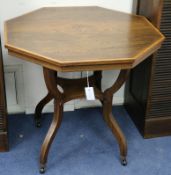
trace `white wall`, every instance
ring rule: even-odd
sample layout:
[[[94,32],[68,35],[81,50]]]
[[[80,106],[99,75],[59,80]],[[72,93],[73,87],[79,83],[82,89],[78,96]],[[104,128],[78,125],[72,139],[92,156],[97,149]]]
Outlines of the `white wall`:
[[[2,46],[3,44],[3,26],[4,20],[6,20],[38,8],[45,6],[73,6],[96,5],[108,8],[117,10],[132,13],[132,4],[133,0],[0,0],[0,28],[2,40]],[[42,74],[42,69],[40,66],[29,63],[10,56],[7,54],[7,50],[3,48],[4,64],[9,66],[14,65],[22,65],[23,67],[24,98],[25,104],[24,110],[28,113],[32,113],[35,106],[40,99],[46,94],[46,90]],[[103,75],[104,75],[103,84],[105,86],[109,86],[113,80],[110,79],[115,78],[118,72],[116,71],[105,71]],[[116,99],[121,104],[123,100],[123,87],[116,95]],[[67,106],[71,111],[75,105],[73,101]],[[80,73],[72,74],[74,73],[68,73],[71,77],[80,75]],[[51,111],[51,105],[49,105],[47,111]],[[80,105],[76,105],[77,106],[81,107]],[[10,106],[9,109],[10,111]]]

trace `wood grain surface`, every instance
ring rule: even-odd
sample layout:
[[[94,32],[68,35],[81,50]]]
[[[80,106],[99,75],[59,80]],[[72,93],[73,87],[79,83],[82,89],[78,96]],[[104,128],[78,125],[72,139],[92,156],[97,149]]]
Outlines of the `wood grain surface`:
[[[14,55],[27,60],[55,70],[64,71],[73,71],[89,69],[92,70],[99,70],[116,68],[119,69],[122,67],[127,68],[131,68],[135,66],[159,48],[165,37],[143,17],[120,12],[94,6],[89,7],[51,7],[43,8],[10,20],[6,21],[5,26],[5,39],[6,37],[5,45],[8,49],[10,54]]]

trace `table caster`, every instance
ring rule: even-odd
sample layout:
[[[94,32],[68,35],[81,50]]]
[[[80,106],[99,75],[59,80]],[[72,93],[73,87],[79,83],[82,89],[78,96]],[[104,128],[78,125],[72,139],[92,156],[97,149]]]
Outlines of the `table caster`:
[[[41,127],[41,123],[40,120],[35,119],[35,125],[38,129],[39,128]]]
[[[39,174],[44,174],[46,170],[45,167],[41,167],[39,171],[41,173]]]
[[[36,127],[39,128],[41,127],[41,123],[40,122],[36,122]]]
[[[127,163],[126,157],[121,157],[121,163],[124,167],[125,165],[126,167]]]

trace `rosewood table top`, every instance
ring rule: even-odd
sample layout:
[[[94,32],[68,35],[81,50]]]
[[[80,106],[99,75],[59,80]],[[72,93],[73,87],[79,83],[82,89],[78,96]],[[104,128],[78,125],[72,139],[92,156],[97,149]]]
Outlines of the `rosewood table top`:
[[[129,69],[134,67],[160,47],[164,37],[145,17],[124,13],[90,5],[89,7],[48,7],[40,9],[12,19],[5,22],[5,45],[9,52],[9,54],[19,57],[57,71],[71,71],[94,70],[117,69]]]

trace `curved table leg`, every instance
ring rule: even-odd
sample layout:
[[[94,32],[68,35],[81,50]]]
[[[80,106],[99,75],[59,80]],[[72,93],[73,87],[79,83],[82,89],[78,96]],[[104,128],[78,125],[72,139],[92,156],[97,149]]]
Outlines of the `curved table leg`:
[[[127,163],[126,159],[127,153],[127,145],[126,140],[122,131],[119,126],[117,122],[114,118],[112,114],[112,104],[113,94],[117,92],[124,83],[125,82],[127,77],[128,77],[129,71],[130,70],[122,70],[119,75],[116,81],[111,88],[107,89],[104,93],[103,110],[103,112],[104,118],[110,128],[111,128],[112,132],[116,138],[118,142],[120,150],[120,156],[122,165],[126,165]]]
[[[52,70],[45,68],[44,69],[44,77],[45,81],[48,91],[48,95],[41,101],[37,107],[36,112],[36,114],[40,115],[44,105],[49,101],[49,100],[54,99],[54,114],[53,119],[47,134],[45,138],[41,148],[40,159],[40,173],[44,173],[48,157],[49,150],[57,131],[60,126],[62,118],[64,100],[65,98],[64,94],[59,91],[57,87],[57,79],[56,72]],[[117,140],[119,144],[121,159],[123,165],[127,165],[126,164],[127,146],[125,137],[124,136],[116,121],[115,120],[112,115],[112,98],[114,93],[118,91],[125,81],[128,75],[129,71],[127,70],[122,70],[119,75],[118,78],[112,87],[106,90],[103,95],[103,108],[104,118],[111,129]],[[95,75],[98,79],[99,81],[101,78],[101,73],[96,71]],[[98,83],[98,88],[100,88],[100,84],[98,80],[99,85]]]
[[[35,112],[35,116],[34,114],[35,119],[35,123],[36,127],[40,127],[41,125],[41,120],[40,122],[41,118],[42,111],[45,105],[50,102],[53,98],[51,94],[49,92],[38,104],[36,107]]]
[[[54,102],[54,113],[53,120],[46,136],[43,143],[41,148],[40,163],[40,173],[44,173],[45,171],[48,154],[49,150],[55,136],[57,131],[60,126],[62,118],[63,108],[63,104],[59,102],[59,101],[55,99]]]
[[[48,153],[51,145],[58,129],[61,123],[62,118],[63,106],[63,94],[58,90],[57,86],[57,82],[56,71],[51,70],[46,68],[43,68],[44,75],[44,79],[48,90],[49,91],[49,95],[43,100],[46,101],[46,102],[51,99],[54,99],[54,112],[53,119],[51,123],[50,127],[42,145],[40,155],[40,173],[44,173],[48,156]]]

